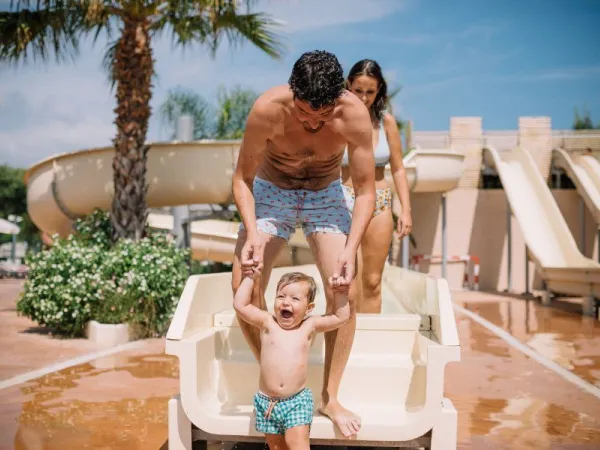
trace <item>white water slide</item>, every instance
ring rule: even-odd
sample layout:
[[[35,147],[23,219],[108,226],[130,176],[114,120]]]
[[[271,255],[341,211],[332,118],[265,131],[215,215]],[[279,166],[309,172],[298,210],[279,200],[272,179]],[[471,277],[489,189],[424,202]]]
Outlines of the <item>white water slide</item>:
[[[492,148],[485,149],[486,158],[490,157],[489,163],[494,166],[500,178],[513,214],[522,230],[529,254],[546,286],[547,291],[544,296],[544,302],[549,303],[551,293],[584,297],[583,312],[588,315],[593,315],[595,298],[600,297],[600,264],[582,255],[564,218],[551,192],[529,152],[518,147],[513,149],[500,152]]]
[[[444,397],[445,366],[460,359],[460,345],[447,281],[388,265],[384,271],[382,315],[358,314],[355,340],[340,388],[340,400],[361,414],[363,427],[352,443],[400,447],[404,444],[436,450],[455,450],[457,442],[457,413],[451,401]],[[180,394],[169,400],[169,450],[191,450],[193,440],[203,441],[203,448],[221,448],[221,442],[261,441],[262,437],[253,428],[252,393],[256,390],[258,367],[242,335],[232,307],[231,273],[193,275],[188,279],[167,334],[166,352],[180,358]],[[33,166],[27,174],[29,212],[35,224],[47,233],[69,234],[73,218],[89,213],[95,208],[109,208],[112,195],[112,148],[102,148],[56,156]],[[237,157],[238,142],[180,144],[154,144],[148,155],[148,206],[159,207],[204,203],[221,205],[231,203],[231,180]],[[455,188],[463,170],[463,154],[445,151],[415,151],[405,158],[411,189],[416,192],[445,192]],[[196,257],[217,260],[231,260],[238,224],[222,221],[200,221],[191,223],[192,247]],[[341,436],[330,420],[316,412],[310,438],[316,443],[346,446],[350,442]],[[314,392],[320,392],[324,360],[324,342],[322,334],[312,346],[309,363],[309,385]],[[278,279],[284,271],[300,270],[311,275],[322,284],[316,264],[275,268],[271,278]],[[153,215],[149,218],[151,226],[170,230],[173,225],[172,217]],[[321,284],[315,314],[323,314],[325,306],[324,288]],[[301,232],[291,246],[310,255]],[[266,295],[272,301],[275,283],[270,283]],[[286,265],[285,257],[278,265]]]
[[[34,223],[45,233],[65,236],[71,232],[74,218],[93,212],[94,208],[109,209],[113,193],[112,170],[113,147],[103,147],[57,155],[46,159],[30,167],[26,174],[28,211]],[[148,190],[147,203],[150,208],[197,204],[225,205],[233,203],[231,185],[238,154],[240,141],[201,141],[188,143],[153,143],[148,154],[147,171]],[[462,174],[464,155],[447,149],[435,150],[415,150],[404,158],[411,190],[415,192],[446,192],[455,188]],[[232,260],[239,224],[224,220],[200,220],[191,223],[191,246],[193,259],[228,262]],[[288,251],[282,251],[276,266],[312,263],[312,255],[302,232],[297,232],[291,240]],[[173,230],[173,219],[171,215],[149,214],[149,225],[155,229]],[[387,176],[390,181],[389,167]]]
[[[573,182],[578,192],[581,196],[585,204],[592,213],[597,225],[600,226],[600,161],[595,153],[569,153],[561,148],[555,148],[552,154],[554,166],[565,171],[567,175]]]

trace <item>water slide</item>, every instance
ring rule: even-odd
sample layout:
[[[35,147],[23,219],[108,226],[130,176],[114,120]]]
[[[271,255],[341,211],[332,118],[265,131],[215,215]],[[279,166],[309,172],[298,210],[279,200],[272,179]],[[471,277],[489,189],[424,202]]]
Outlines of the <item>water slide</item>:
[[[359,315],[353,348],[340,389],[340,400],[361,414],[363,426],[357,438],[362,444],[379,443],[396,447],[403,443],[439,450],[455,450],[457,439],[457,413],[451,401],[443,396],[446,364],[460,360],[460,348],[447,280],[389,266],[384,270],[382,315]],[[216,450],[220,441],[260,441],[262,437],[253,428],[252,394],[256,388],[258,367],[241,333],[232,305],[231,273],[193,275],[187,280],[167,335],[166,352],[180,357],[180,394],[169,401],[169,449],[192,450],[192,440],[201,440]],[[29,214],[38,227],[47,233],[70,234],[73,219],[99,208],[109,209],[112,195],[112,149],[107,147],[53,156],[31,167],[26,174]],[[239,142],[154,143],[148,155],[147,174],[148,185],[147,203],[152,208],[193,204],[226,205],[232,203],[231,180],[237,158]],[[464,155],[444,149],[412,152],[404,159],[412,192],[444,192],[455,188],[462,174]],[[194,257],[225,261],[232,257],[238,224],[219,220],[202,220],[191,224],[191,244]],[[301,232],[295,234],[290,253],[297,253],[295,258],[284,255],[272,275],[275,280],[288,270],[303,270],[322,284],[316,264],[296,265],[312,257]],[[322,334],[312,346],[309,364],[309,385],[316,394],[321,391],[324,357],[324,342]],[[315,443],[348,445],[330,421],[317,413],[310,434]],[[174,223],[170,215],[151,214],[149,224],[156,228],[170,230]],[[321,284],[314,314],[323,314],[326,305]],[[276,283],[270,283],[266,295],[272,301]]]
[[[600,226],[600,162],[595,154],[591,153],[574,153],[570,154],[562,148],[554,148],[552,155],[554,166],[565,171],[567,175],[574,183],[578,192],[593,215],[597,225]]]
[[[73,220],[91,212],[96,208],[109,209],[112,197],[112,167],[113,147],[103,147],[52,156],[30,167],[25,176],[28,188],[27,197],[29,215],[38,228],[48,234],[68,235],[71,231]],[[148,190],[147,201],[149,208],[156,208],[194,204],[228,205],[233,203],[231,185],[238,154],[240,141],[200,141],[189,143],[153,143],[148,154],[147,171]],[[415,192],[444,192],[455,188],[462,173],[464,155],[444,149],[438,150],[414,150],[404,158],[411,189]],[[222,220],[200,220],[191,223],[191,241],[192,255],[195,259],[228,262],[232,259],[239,223]],[[298,231],[291,240],[287,251],[282,251],[277,262],[277,266],[313,263],[312,255],[303,234]],[[149,226],[159,229],[171,230],[173,226],[173,216],[166,214],[150,213]],[[386,176],[391,182],[391,175],[388,167]]]
[[[513,149],[500,152],[492,148],[484,149],[484,156],[489,164],[495,168],[500,178],[513,214],[520,226],[531,258],[536,263],[536,268],[546,285],[547,290],[544,296],[544,303],[550,302],[550,293],[584,297],[583,310],[588,316],[594,313],[594,297],[600,297],[600,264],[582,255],[564,218],[552,194],[529,152],[518,147]]]
[[[357,314],[355,338],[339,389],[340,402],[361,415],[362,427],[354,440],[348,442],[330,420],[316,411],[310,433],[311,444],[425,448],[436,450],[457,450],[457,414],[450,400],[443,396],[446,364],[460,360],[460,345],[447,280],[388,265],[384,270],[382,286],[382,314]],[[258,388],[259,367],[242,334],[232,304],[231,277],[229,273],[190,276],[182,294],[167,334],[166,353],[179,357],[179,394],[169,400],[169,450],[192,450],[192,441],[201,441],[212,450],[220,449],[223,442],[260,442],[262,437],[256,430],[252,399]],[[307,385],[314,394],[315,409],[319,405],[324,369],[324,338],[320,333],[310,349]],[[276,268],[270,278],[277,281],[288,270],[298,270],[313,276],[319,285],[314,314],[320,315],[325,313],[324,290],[317,267],[312,265]],[[272,310],[276,282],[271,282],[266,291],[267,307]]]

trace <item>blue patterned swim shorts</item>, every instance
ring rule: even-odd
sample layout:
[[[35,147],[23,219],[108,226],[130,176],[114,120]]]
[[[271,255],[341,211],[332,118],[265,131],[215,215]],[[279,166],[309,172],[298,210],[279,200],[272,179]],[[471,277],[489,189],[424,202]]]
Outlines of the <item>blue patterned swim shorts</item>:
[[[255,176],[253,184],[253,193],[255,201],[255,211],[258,230],[268,234],[277,236],[288,241],[298,227],[302,226],[305,236],[315,232],[349,234],[352,218],[340,179],[335,180],[323,189],[315,191],[303,189],[290,190],[281,188],[272,183]],[[241,223],[240,230],[245,229]]]
[[[301,391],[287,398],[281,399],[268,396],[260,392],[255,394],[254,401],[256,416],[256,431],[267,434],[284,434],[287,429],[297,426],[306,425],[311,426],[313,417],[313,400],[312,393],[307,387]]]

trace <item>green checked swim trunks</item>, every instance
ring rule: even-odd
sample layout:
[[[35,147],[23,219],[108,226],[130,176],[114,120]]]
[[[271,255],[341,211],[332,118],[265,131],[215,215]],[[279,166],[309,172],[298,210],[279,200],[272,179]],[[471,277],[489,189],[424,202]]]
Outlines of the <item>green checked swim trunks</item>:
[[[270,397],[260,392],[256,393],[254,399],[254,403],[256,414],[256,431],[268,434],[284,434],[287,429],[297,426],[304,425],[312,426],[313,412],[313,402],[312,393],[307,387],[301,391],[289,397],[283,399]]]

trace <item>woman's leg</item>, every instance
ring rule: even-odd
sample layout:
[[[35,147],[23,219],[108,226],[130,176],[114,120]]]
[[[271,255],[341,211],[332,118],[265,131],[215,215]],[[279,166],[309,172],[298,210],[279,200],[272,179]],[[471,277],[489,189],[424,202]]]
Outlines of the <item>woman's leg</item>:
[[[362,265],[361,289],[362,293],[357,304],[357,313],[380,313],[382,301],[381,296],[381,286],[382,274],[386,260],[387,260],[393,232],[393,219],[391,211],[389,209],[380,213],[373,217],[361,241]]]

